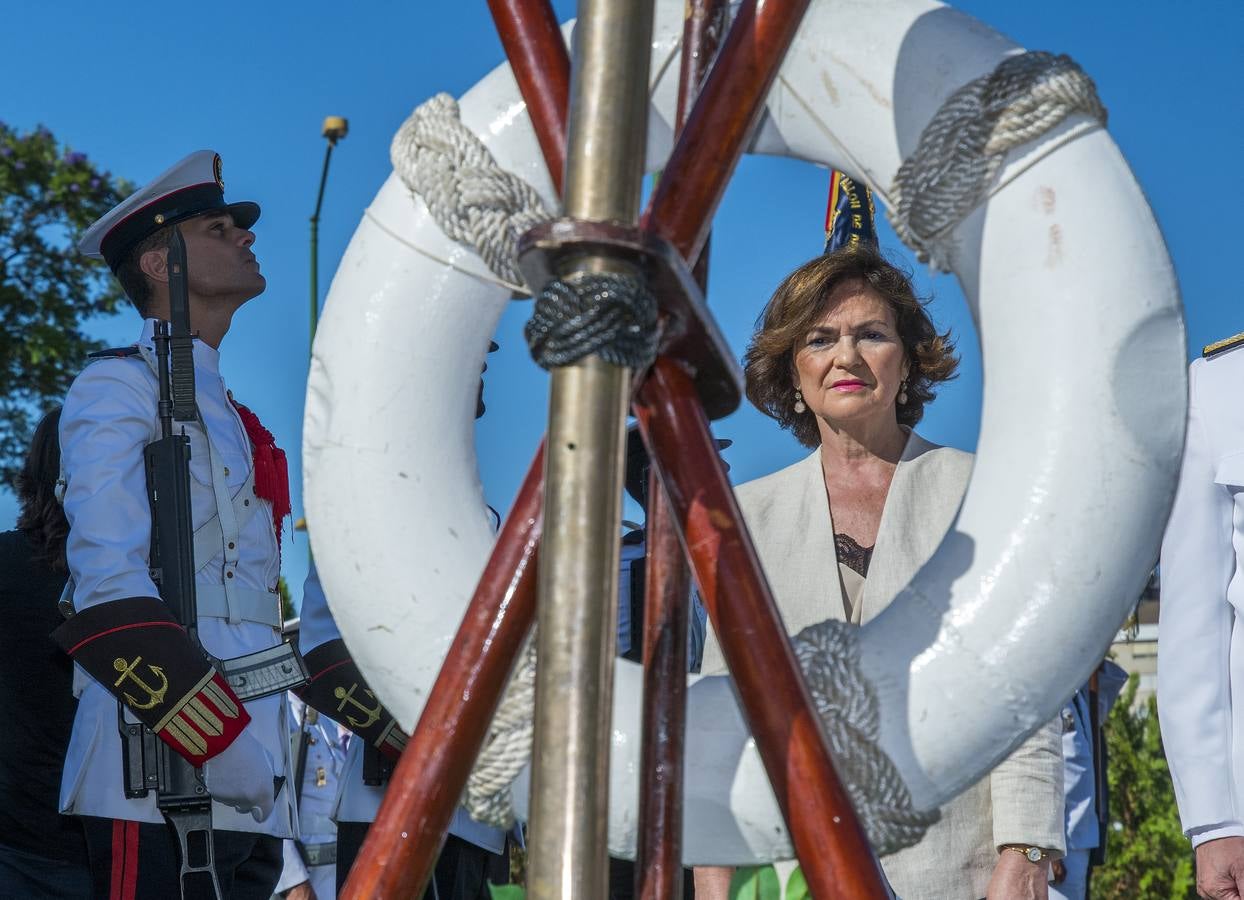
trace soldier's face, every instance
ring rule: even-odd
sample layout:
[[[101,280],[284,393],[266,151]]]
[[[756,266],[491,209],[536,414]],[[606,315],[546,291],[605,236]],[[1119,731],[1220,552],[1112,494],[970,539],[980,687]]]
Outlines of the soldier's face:
[[[241,302],[256,296],[264,290],[266,283],[253,250],[255,235],[250,231],[237,226],[229,214],[221,212],[203,215],[188,220],[181,224],[187,255],[187,271],[191,293],[202,299],[216,298]]]

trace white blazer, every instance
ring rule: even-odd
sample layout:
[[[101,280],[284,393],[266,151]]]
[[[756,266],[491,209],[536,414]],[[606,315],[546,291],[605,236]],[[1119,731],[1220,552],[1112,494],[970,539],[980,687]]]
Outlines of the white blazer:
[[[1184,830],[1196,844],[1218,837],[1244,834],[1244,703],[1233,705],[1232,697],[1244,695],[1244,637],[1240,619],[1244,603],[1244,405],[1244,349],[1235,349],[1209,360],[1194,360],[1189,373],[1189,408],[1185,450],[1178,489],[1162,546],[1158,673],[1158,691],[1161,730]]]
[[[1063,814],[1063,765],[1058,721],[1039,730],[988,776],[941,808],[941,818],[918,845],[883,858],[882,865],[897,894],[905,900],[976,900],[983,897],[1001,844],[1029,844],[1064,853]],[[818,450],[789,467],[738,487],[735,492],[789,635],[825,619],[843,619],[844,609],[833,537],[834,532]],[[890,485],[865,585],[853,612],[853,621],[865,623],[885,609],[934,553],[958,512],[971,471],[972,455],[958,450],[936,446],[912,432]],[[726,669],[716,637],[710,634],[705,647],[703,673],[719,674]]]

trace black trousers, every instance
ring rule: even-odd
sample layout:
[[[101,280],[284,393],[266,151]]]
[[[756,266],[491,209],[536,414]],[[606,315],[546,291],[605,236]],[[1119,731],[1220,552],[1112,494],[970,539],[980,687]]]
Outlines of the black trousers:
[[[492,853],[453,835],[448,835],[436,864],[434,879],[425,892],[423,900],[490,900],[489,883],[506,884],[509,880],[509,862],[507,856]],[[365,839],[370,823],[338,821],[337,842],[337,888],[340,892]]]
[[[93,896],[97,900],[178,900],[180,890],[175,842],[167,825],[88,817],[82,817],[85,830]],[[281,873],[283,861],[281,839],[266,835],[219,830],[214,832],[214,845],[217,874],[223,896],[229,900],[270,900]]]

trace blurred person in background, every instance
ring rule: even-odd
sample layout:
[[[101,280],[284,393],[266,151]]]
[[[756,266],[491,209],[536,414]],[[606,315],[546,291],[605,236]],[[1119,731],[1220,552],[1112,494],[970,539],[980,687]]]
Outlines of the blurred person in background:
[[[0,720],[6,723],[7,733],[0,745],[0,896],[11,898],[89,898],[91,889],[84,833],[79,819],[59,814],[58,799],[63,765],[77,703],[71,691],[74,664],[52,641],[49,634],[64,621],[57,606],[69,575],[64,555],[68,524],[56,495],[60,464],[58,436],[60,406],[47,413],[38,425],[16,488],[20,509],[16,529],[0,534],[0,683]]]

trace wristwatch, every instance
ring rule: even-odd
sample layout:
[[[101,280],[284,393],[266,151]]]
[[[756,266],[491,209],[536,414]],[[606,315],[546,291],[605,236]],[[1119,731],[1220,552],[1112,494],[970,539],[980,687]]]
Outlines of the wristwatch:
[[[1001,846],[1001,849],[1014,851],[1023,855],[1031,862],[1035,864],[1047,859],[1051,858],[1051,854],[1046,850],[1042,848],[1033,846],[1017,844],[1006,844]]]

